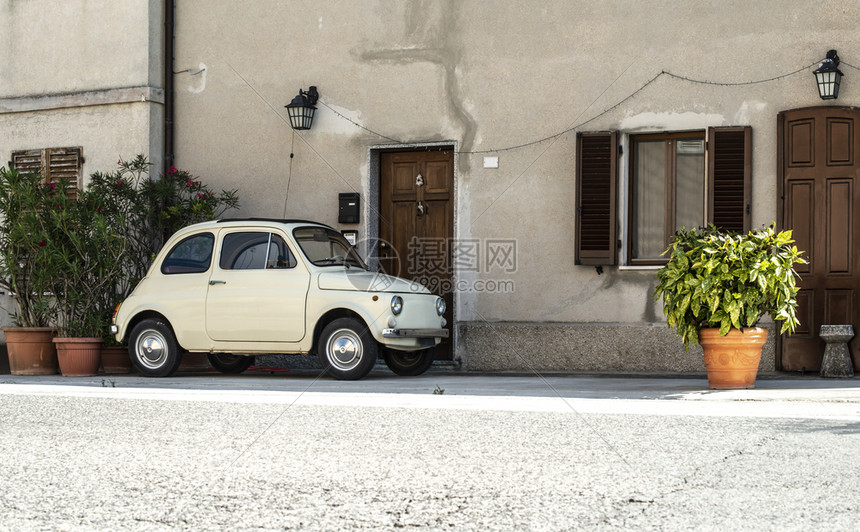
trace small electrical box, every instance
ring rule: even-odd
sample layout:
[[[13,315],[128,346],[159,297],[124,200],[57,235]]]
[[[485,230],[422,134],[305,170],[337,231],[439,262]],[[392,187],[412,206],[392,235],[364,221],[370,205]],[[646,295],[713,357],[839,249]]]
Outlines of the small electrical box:
[[[355,224],[359,223],[360,203],[360,197],[359,193],[339,193],[339,211],[338,222],[344,224]]]

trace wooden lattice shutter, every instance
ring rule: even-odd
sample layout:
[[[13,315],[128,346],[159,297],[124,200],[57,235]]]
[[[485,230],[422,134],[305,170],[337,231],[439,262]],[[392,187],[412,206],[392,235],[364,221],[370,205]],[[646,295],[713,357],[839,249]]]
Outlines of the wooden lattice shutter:
[[[709,222],[721,229],[741,233],[749,231],[751,215],[751,129],[749,126],[732,128],[708,128],[708,146],[709,184],[708,188],[709,206]]]
[[[576,226],[575,263],[585,265],[615,265],[617,261],[617,227],[616,201],[618,138],[617,132],[604,132],[602,133],[580,133],[577,137],[576,168]]]
[[[39,173],[44,183],[58,183],[65,180],[67,187],[67,192],[70,197],[76,198],[81,176],[82,160],[82,150],[79,146],[71,148],[54,148],[20,151],[12,153],[12,164],[20,173]]]

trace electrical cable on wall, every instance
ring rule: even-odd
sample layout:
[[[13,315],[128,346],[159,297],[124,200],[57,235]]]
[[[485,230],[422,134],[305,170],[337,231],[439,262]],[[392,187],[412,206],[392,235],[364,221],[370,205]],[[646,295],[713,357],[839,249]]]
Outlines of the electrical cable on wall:
[[[611,112],[634,97],[661,77],[665,76],[690,83],[706,85],[732,87],[753,85],[777,81],[803,72],[816,65],[818,61],[788,73],[765,79],[742,82],[723,82],[695,79],[680,75],[664,70],[650,79],[637,89],[614,105],[606,109],[597,115],[562,131],[536,140],[513,146],[496,149],[469,151],[458,151],[457,153],[463,155],[474,155],[505,152],[521,149],[556,139],[577,129]],[[342,119],[374,135],[398,144],[411,144],[411,143],[398,140],[373,130],[340,113],[328,105],[321,99],[318,103],[324,106]],[[859,70],[859,68],[844,62],[840,64]]]

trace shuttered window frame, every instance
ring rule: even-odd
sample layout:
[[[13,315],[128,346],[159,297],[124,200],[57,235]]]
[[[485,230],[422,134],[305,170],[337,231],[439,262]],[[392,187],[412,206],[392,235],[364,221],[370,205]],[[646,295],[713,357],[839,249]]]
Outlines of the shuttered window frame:
[[[617,204],[616,200],[618,139],[617,132],[591,132],[577,134],[576,171],[576,217],[575,265],[615,265],[617,261]],[[748,232],[751,227],[752,132],[751,126],[707,128],[707,222],[715,225],[722,230]],[[605,191],[608,186],[609,193],[590,195],[595,186]],[[589,148],[595,149],[602,141],[603,148],[595,153],[589,152]]]
[[[12,153],[11,166],[22,173],[37,173],[41,176],[44,183],[58,183],[65,180],[69,197],[76,198],[81,179],[81,173],[83,160],[81,147],[67,147],[65,148],[51,148],[16,151]]]
[[[614,266],[617,262],[617,193],[618,171],[618,131],[609,132],[578,133],[576,152],[576,196],[575,265]]]

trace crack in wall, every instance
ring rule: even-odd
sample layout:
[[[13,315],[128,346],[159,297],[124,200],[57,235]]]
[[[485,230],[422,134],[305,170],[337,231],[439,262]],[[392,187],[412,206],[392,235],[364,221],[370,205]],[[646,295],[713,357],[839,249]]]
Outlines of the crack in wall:
[[[460,144],[462,150],[467,151],[473,149],[476,132],[476,121],[465,108],[460,84],[457,74],[457,68],[461,60],[460,47],[457,28],[457,3],[449,0],[436,10],[424,2],[411,2],[407,5],[405,13],[405,24],[407,40],[418,44],[412,45],[404,45],[397,48],[370,50],[360,54],[360,59],[369,62],[385,62],[399,64],[408,64],[424,62],[439,66],[444,73],[443,83],[453,120],[461,125],[462,133]]]

